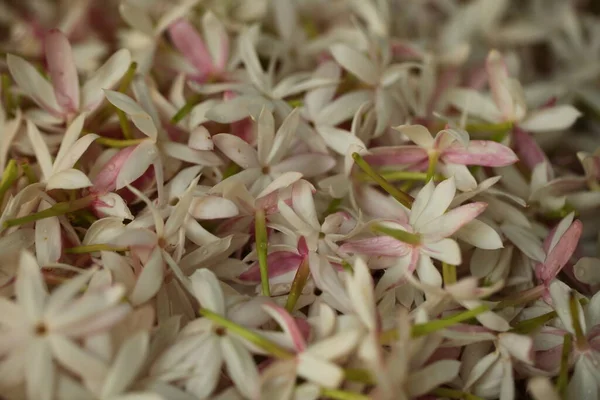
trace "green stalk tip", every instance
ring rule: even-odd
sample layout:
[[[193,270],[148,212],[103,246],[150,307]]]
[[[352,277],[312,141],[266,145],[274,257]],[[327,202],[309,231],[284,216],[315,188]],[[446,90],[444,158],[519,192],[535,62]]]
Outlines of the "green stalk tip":
[[[364,159],[361,155],[355,152],[351,155],[354,161],[365,173],[385,190],[389,194],[406,207],[410,209],[414,201],[414,198],[408,194],[398,189],[392,185],[384,178],[375,171]]]
[[[261,278],[262,290],[264,296],[270,296],[270,290],[267,259],[268,245],[266,218],[265,211],[261,209],[257,209],[255,213],[255,237]]]

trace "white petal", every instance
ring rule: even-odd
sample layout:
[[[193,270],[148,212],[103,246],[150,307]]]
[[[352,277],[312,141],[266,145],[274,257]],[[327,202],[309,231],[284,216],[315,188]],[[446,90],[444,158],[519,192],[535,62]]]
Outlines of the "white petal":
[[[193,291],[201,306],[220,315],[225,315],[225,308],[223,292],[218,280],[212,271],[205,269],[199,269],[190,277]]]
[[[337,44],[332,46],[330,50],[333,57],[342,67],[356,76],[364,82],[370,85],[377,85],[379,78],[377,72],[377,67],[366,57],[363,54],[347,45],[343,44]]]
[[[344,373],[340,367],[333,363],[321,360],[317,356],[307,353],[301,353],[298,357],[297,374],[308,380],[316,383],[323,387],[334,388],[338,387],[342,381]]]
[[[68,127],[66,131],[55,159],[55,165],[59,164],[64,157],[73,145],[77,140],[82,131],[85,120],[86,114],[80,114]],[[55,166],[55,171],[57,170]]]
[[[416,218],[411,218],[410,222],[417,230],[429,222],[443,214],[449,206],[453,199],[456,191],[453,177],[445,180],[436,186],[432,192],[430,187],[422,194],[417,195],[417,200],[422,196],[426,198],[422,201],[427,201],[426,206],[422,207],[422,212],[416,216]]]
[[[510,224],[504,224],[500,227],[502,231],[515,246],[531,259],[543,263],[545,259],[546,255],[543,249],[541,242],[531,231],[526,228]]]
[[[164,274],[164,263],[161,254],[160,248],[156,247],[152,252],[148,260],[144,266],[141,273],[137,279],[134,289],[129,297],[132,304],[137,305],[144,303],[156,295],[163,282]]]
[[[478,219],[474,219],[462,227],[456,232],[456,236],[463,241],[481,249],[489,250],[502,248],[503,244],[499,234],[491,227]]]
[[[273,105],[260,96],[242,95],[216,105],[205,113],[205,118],[219,123],[226,124],[241,120],[250,116],[258,116],[264,106],[272,111]]]
[[[42,316],[44,304],[47,296],[47,289],[36,261],[32,254],[28,252],[22,252],[19,263],[19,270],[17,274],[15,285],[15,292],[18,302],[22,307],[26,317],[34,323],[40,320]]]
[[[116,107],[125,112],[132,120],[132,121],[137,128],[153,140],[156,140],[157,134],[157,129],[151,116],[140,106],[128,96],[122,93],[110,90],[105,90],[105,95],[108,101]]]
[[[323,139],[328,147],[341,155],[344,155],[348,153],[348,149],[353,145],[365,148],[366,147],[362,141],[352,133],[345,130],[334,127],[326,126],[317,126],[316,129],[319,134]]]
[[[51,176],[52,172],[52,162],[50,153],[47,145],[42,135],[36,126],[31,121],[27,120],[27,134],[36,156],[37,162],[42,172],[45,181]]]
[[[259,375],[254,361],[247,349],[236,339],[226,336],[221,339],[221,347],[225,361],[226,367],[228,374],[242,395],[248,398],[258,398],[260,389],[259,382]]]
[[[201,220],[205,220],[225,218],[229,218],[239,215],[239,210],[235,203],[230,200],[216,196],[202,196],[194,199],[189,212],[195,218]]]
[[[46,186],[46,190],[59,189],[63,189],[68,190],[75,189],[79,189],[92,186],[93,184],[89,179],[86,174],[79,170],[75,169],[67,169],[52,175],[48,180]]]
[[[110,89],[123,77],[130,65],[131,61],[131,56],[129,50],[125,49],[121,49],[112,55],[95,73],[91,78],[86,81],[81,91],[83,109],[87,111],[92,111],[100,104],[104,97],[103,89]]]
[[[575,122],[582,114],[575,107],[568,105],[561,105],[550,108],[546,108],[533,113],[524,121],[518,125],[523,129],[534,132],[556,131],[566,129],[572,126]]]
[[[437,387],[443,384],[451,381],[458,376],[460,365],[460,361],[448,360],[442,360],[429,365],[417,372],[411,374],[409,379],[408,390],[411,396],[417,397],[425,394]]]
[[[421,255],[419,258],[417,266],[417,273],[421,282],[436,287],[441,287],[442,283],[442,277],[440,273],[437,269],[433,264],[429,256]]]
[[[216,146],[220,150],[231,160],[243,168],[246,169],[260,166],[256,150],[250,146],[247,142],[236,136],[229,134],[218,134],[213,137],[213,141]]]
[[[190,132],[190,136],[188,141],[188,145],[191,149],[209,151],[214,149],[214,144],[211,137],[210,132],[203,126],[198,126]]]
[[[103,380],[107,372],[107,368],[103,361],[90,353],[84,350],[79,346],[71,341],[59,335],[55,335],[50,338],[51,348],[57,360],[73,374],[80,375],[89,380]]]
[[[35,239],[36,255],[40,266],[57,262],[61,258],[62,247],[61,226],[58,217],[51,217],[40,220],[35,223]],[[41,201],[39,210],[41,211],[51,207],[46,201]]]
[[[27,390],[28,398],[32,399],[47,400],[52,400],[54,392],[55,368],[53,364],[51,350],[46,340],[42,339],[36,339],[27,350],[25,357],[27,357],[26,363],[27,379]]]
[[[296,133],[300,119],[299,109],[294,109],[286,116],[276,133],[275,136],[272,148],[267,157],[267,162],[272,165],[280,161],[288,150],[291,142],[296,134]]]
[[[101,393],[101,397],[105,398],[119,394],[126,389],[136,377],[145,361],[149,348],[149,333],[142,331],[129,337],[122,345],[105,380]]]
[[[95,139],[99,137],[98,135],[94,134],[86,134],[86,135],[77,140],[73,145],[69,147],[68,151],[60,160],[57,155],[54,165],[54,171],[57,172],[73,167],[77,161],[78,161]]]
[[[61,108],[58,104],[54,94],[54,90],[49,82],[41,76],[34,66],[20,57],[8,53],[7,58],[8,68],[13,78],[19,87],[40,106],[50,112],[60,112]]]
[[[432,243],[426,243],[422,249],[422,253],[427,255],[435,259],[454,265],[460,265],[462,261],[461,251],[458,245],[454,240],[446,238]]]

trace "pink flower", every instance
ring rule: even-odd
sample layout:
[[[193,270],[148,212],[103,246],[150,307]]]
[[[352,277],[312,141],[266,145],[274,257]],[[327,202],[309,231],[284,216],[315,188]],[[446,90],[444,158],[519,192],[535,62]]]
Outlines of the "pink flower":
[[[49,32],[45,39],[45,52],[51,83],[46,80],[31,64],[20,57],[9,54],[7,58],[8,67],[15,81],[25,94],[43,109],[54,116],[66,120],[79,113],[94,111],[100,104],[104,97],[103,89],[108,89],[115,85],[126,72],[131,62],[131,57],[128,50],[122,49],[114,54],[80,87],[79,79],[72,52],[71,46],[67,38],[61,31],[54,29]]]
[[[229,38],[224,26],[214,14],[209,11],[204,14],[202,21],[203,35],[199,35],[194,26],[184,19],[179,19],[171,24],[168,29],[169,35],[174,45],[193,66],[196,69],[196,73],[190,76],[199,83],[203,83],[213,79],[223,78],[227,78],[227,64],[229,56]]]
[[[493,167],[501,167],[515,163],[518,159],[514,152],[509,148],[503,145],[492,141],[478,140],[469,140],[468,134],[464,131],[455,129],[447,129],[439,131],[434,139],[427,128],[421,125],[404,125],[394,128],[408,137],[415,145],[394,146],[374,148],[369,150],[372,154],[364,157],[370,164],[376,166],[407,165],[412,169],[426,170],[429,162],[437,162],[438,168],[445,176],[454,176],[458,189],[466,191],[476,189],[477,183],[466,166],[474,165]]]

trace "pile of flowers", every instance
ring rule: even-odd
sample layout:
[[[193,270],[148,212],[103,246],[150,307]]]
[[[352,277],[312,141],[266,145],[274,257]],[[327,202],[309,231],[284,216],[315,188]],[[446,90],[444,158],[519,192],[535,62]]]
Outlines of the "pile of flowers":
[[[338,399],[342,400],[443,399],[600,399],[600,12],[596,1],[554,0],[202,0],[41,0],[0,3],[0,398],[42,400]]]

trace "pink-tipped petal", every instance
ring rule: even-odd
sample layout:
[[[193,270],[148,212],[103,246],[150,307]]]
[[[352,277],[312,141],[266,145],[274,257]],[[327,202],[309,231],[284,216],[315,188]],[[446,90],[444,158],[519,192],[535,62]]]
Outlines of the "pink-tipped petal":
[[[411,247],[405,243],[388,236],[380,236],[366,239],[360,239],[347,242],[340,246],[340,251],[347,253],[354,253],[375,256],[381,256],[400,257],[405,255],[410,252]]]
[[[168,29],[169,35],[174,45],[184,56],[188,61],[196,67],[202,77],[208,76],[214,67],[211,55],[206,47],[204,42],[194,27],[189,22],[184,19],[179,19],[172,24]]]
[[[468,146],[464,147],[457,143],[453,144],[442,153],[442,159],[446,162],[465,165],[475,165],[493,167],[500,167],[509,165],[518,161],[517,155],[508,147],[492,141],[474,140],[469,142]]]
[[[369,154],[364,156],[365,160],[372,166],[399,165],[410,165],[418,163],[428,159],[427,150],[417,146],[408,145],[406,146],[399,146],[375,148],[370,149]]]
[[[304,257],[296,253],[287,251],[277,251],[268,255],[267,259],[268,271],[271,278],[284,274],[298,268]],[[260,270],[258,262],[256,262],[250,266],[250,268],[240,275],[239,280],[247,282],[260,282]]]
[[[263,306],[264,310],[274,319],[291,339],[294,346],[297,352],[303,352],[306,348],[306,344],[302,332],[296,323],[296,320],[284,308],[272,303],[268,303]]]
[[[583,224],[579,220],[575,220],[565,232],[560,239],[547,256],[545,262],[536,268],[536,276],[545,283],[549,284],[567,263],[575,251],[582,233]]]
[[[135,148],[135,146],[130,146],[121,150],[110,159],[94,179],[93,182],[93,191],[99,193],[106,193],[114,190],[116,185],[116,179],[121,169]]]
[[[547,161],[545,154],[530,134],[519,128],[515,128],[513,131],[513,135],[514,145],[520,161],[524,163],[532,171],[536,165],[541,162]]]
[[[48,69],[52,82],[57,102],[64,109],[73,112],[79,109],[80,100],[79,89],[79,81],[71,47],[67,38],[59,29],[53,29],[47,35],[45,41],[45,52]]]

